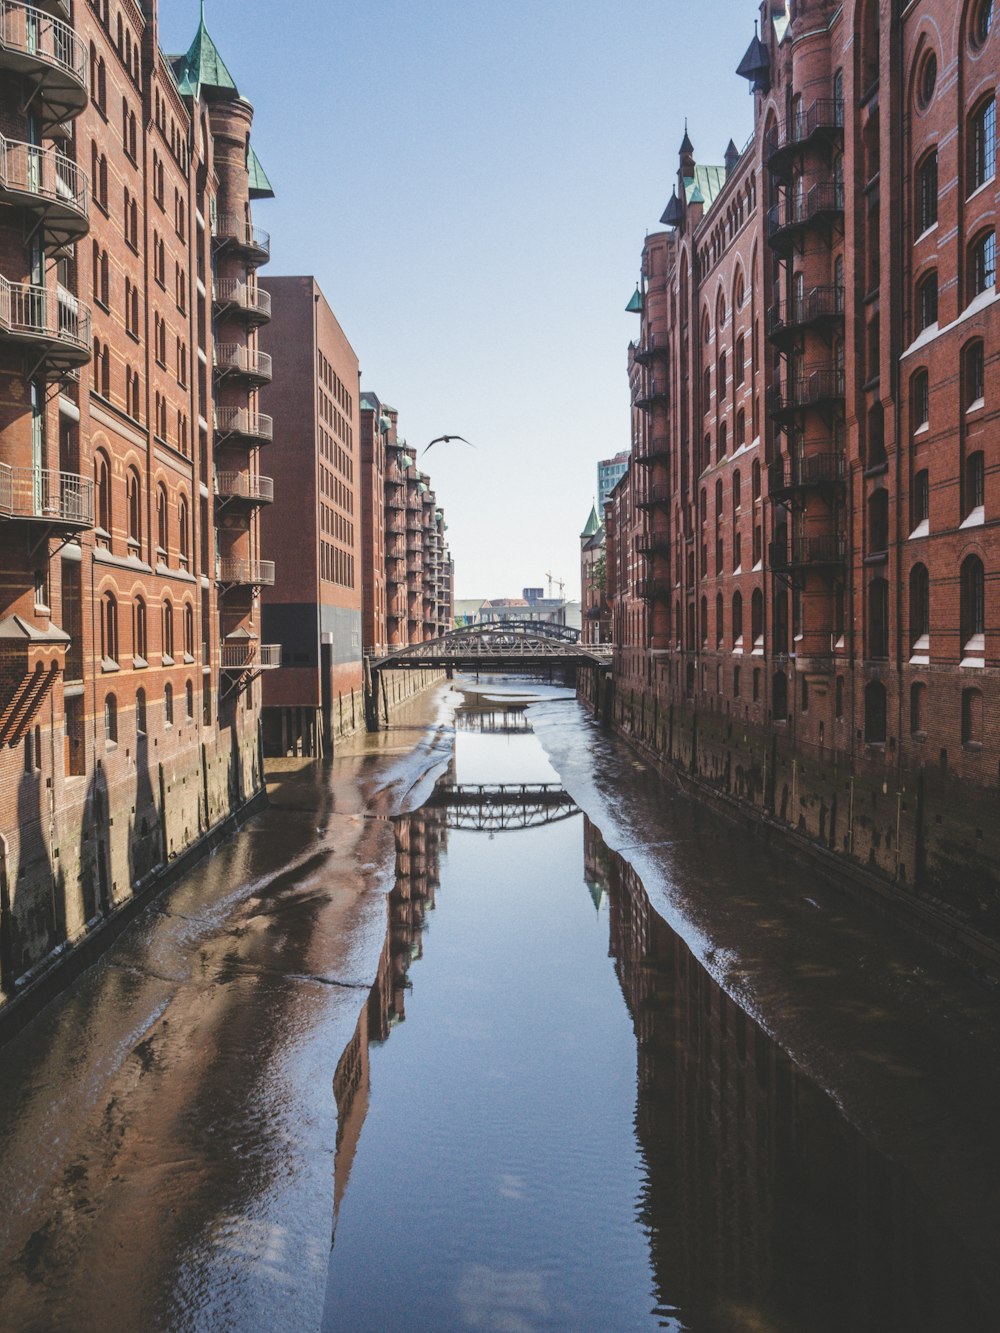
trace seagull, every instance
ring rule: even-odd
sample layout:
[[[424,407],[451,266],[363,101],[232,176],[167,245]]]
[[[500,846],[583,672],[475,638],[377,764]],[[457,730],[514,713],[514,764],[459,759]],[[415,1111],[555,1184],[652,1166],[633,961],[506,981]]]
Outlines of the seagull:
[[[453,440],[458,440],[467,444],[471,447],[475,447],[470,441],[459,435],[449,435],[445,434],[432,440],[425,448],[423,452],[425,453],[435,444],[439,442],[449,442]]]

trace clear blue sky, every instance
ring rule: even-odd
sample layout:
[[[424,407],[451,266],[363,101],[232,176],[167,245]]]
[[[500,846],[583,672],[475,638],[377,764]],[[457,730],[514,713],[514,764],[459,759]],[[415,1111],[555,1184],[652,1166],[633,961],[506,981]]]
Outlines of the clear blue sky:
[[[446,431],[465,434],[477,447],[435,445],[426,462],[447,517],[460,597],[516,595],[551,571],[579,595],[579,533],[596,492],[596,462],[630,443],[626,350],[638,319],[623,312],[635,284],[643,240],[669,200],[686,115],[698,161],[720,163],[729,137],[741,147],[752,129],[752,98],[733,72],[753,34],[754,0],[408,0],[207,0],[208,27],[242,92],[256,107],[254,143],[278,196],[255,206],[255,218],[272,233],[271,273],[314,273],[360,358],[363,384],[400,410],[400,432],[419,445]],[[160,0],[160,39],[167,52],[186,50],[198,22],[198,0]]]

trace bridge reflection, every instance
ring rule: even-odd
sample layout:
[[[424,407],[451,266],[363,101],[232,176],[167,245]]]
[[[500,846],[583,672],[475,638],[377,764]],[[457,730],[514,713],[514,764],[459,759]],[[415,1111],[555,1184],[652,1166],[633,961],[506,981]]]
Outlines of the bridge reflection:
[[[455,731],[494,735],[515,735],[531,733],[532,729],[526,711],[523,707],[516,708],[476,709],[462,708],[455,715]]]
[[[570,796],[556,784],[446,784],[437,785],[426,808],[446,811],[446,826],[450,829],[496,832],[530,828],[559,822],[578,813],[578,808]]]

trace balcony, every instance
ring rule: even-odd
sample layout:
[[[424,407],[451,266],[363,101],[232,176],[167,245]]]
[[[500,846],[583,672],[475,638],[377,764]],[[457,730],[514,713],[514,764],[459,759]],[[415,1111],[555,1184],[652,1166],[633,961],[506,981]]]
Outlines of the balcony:
[[[657,357],[665,357],[670,353],[667,343],[657,345],[655,339],[651,339],[647,345],[633,344],[633,360],[642,365],[647,365]]]
[[[270,355],[240,343],[220,343],[215,345],[214,354],[214,367],[217,380],[236,377],[258,386],[269,383],[272,378],[272,359]]]
[[[844,213],[844,188],[830,181],[816,183],[805,195],[789,195],[768,209],[767,222],[768,240],[773,250],[782,255],[789,255],[805,233],[812,227],[828,226]]]
[[[669,456],[667,435],[658,435],[634,445],[631,454],[633,461],[641,465],[650,465],[657,461],[666,460]]]
[[[86,45],[68,24],[39,7],[16,0],[0,0],[0,69],[7,75],[19,75],[33,85],[32,96],[23,100],[30,103],[38,115],[42,132],[48,134],[81,112],[88,103],[88,58]]]
[[[385,499],[385,507],[390,510],[395,511],[405,511],[406,507],[406,500],[405,495],[400,486],[390,482],[386,488]]]
[[[650,377],[638,385],[633,401],[634,406],[648,412],[658,402],[666,403],[669,397],[667,383],[665,378]]]
[[[243,673],[281,668],[282,662],[282,646],[278,644],[261,644],[253,640],[246,640],[235,643],[223,642],[220,649],[220,667],[222,671]]]
[[[212,233],[217,250],[229,249],[236,251],[250,264],[262,264],[268,262],[270,255],[270,238],[269,233],[240,217],[233,215],[220,215],[214,220]]]
[[[809,329],[827,330],[843,323],[844,313],[844,289],[838,286],[823,286],[811,289],[807,294],[771,306],[768,310],[766,320],[766,329],[769,339],[778,346],[786,347],[793,344],[799,334]]]
[[[43,147],[0,137],[0,202],[25,210],[39,221],[49,246],[58,248],[84,236],[89,228],[89,193],[87,176],[71,159],[53,147]]]
[[[784,420],[806,410],[829,408],[845,397],[845,379],[843,370],[814,369],[802,376],[786,381],[784,385],[772,386],[768,391],[767,400],[768,412],[775,420]]]
[[[638,580],[634,585],[634,596],[639,599],[644,600],[664,599],[669,600],[672,594],[672,590],[669,579],[651,579]]]
[[[12,283],[0,275],[0,337],[23,344],[40,355],[40,367],[54,376],[88,363],[91,356],[91,317],[89,308],[60,286],[53,289],[28,284]]]
[[[664,526],[662,527],[655,527],[641,536],[637,544],[637,549],[641,554],[649,555],[671,551],[671,542],[669,530]]]
[[[843,453],[823,452],[793,458],[789,457],[779,458],[770,464],[768,470],[768,491],[771,498],[786,498],[798,492],[813,489],[821,490],[843,483],[845,476],[845,461]]]
[[[844,123],[844,102],[830,98],[817,100],[790,117],[783,125],[765,135],[763,143],[763,156],[769,170],[776,175],[786,175],[793,162],[803,149],[812,144],[830,143],[842,138]]]
[[[274,484],[272,478],[238,471],[226,471],[217,473],[216,484],[216,494],[223,502],[242,501],[252,505],[259,505],[274,502]]]
[[[247,326],[255,327],[270,321],[272,304],[270,293],[240,281],[224,280],[216,283],[213,290],[213,308],[217,317],[221,318],[228,314],[239,316]]]
[[[819,569],[843,565],[846,560],[846,542],[842,536],[834,535],[793,537],[791,543],[776,541],[769,544],[769,565],[775,572],[786,572],[796,569]]]
[[[215,440],[217,445],[234,437],[238,437],[255,445],[272,442],[273,436],[273,420],[271,416],[241,407],[218,407],[215,411]]]
[[[252,560],[240,558],[220,558],[217,562],[217,583],[244,586],[273,586],[275,579],[275,563],[269,560]]]
[[[646,494],[639,497],[635,502],[638,509],[650,509],[658,505],[664,505],[669,503],[669,487],[664,485],[649,487]]]
[[[72,473],[46,469],[14,468],[0,463],[0,518],[42,523],[65,530],[82,530],[94,527],[93,480]]]

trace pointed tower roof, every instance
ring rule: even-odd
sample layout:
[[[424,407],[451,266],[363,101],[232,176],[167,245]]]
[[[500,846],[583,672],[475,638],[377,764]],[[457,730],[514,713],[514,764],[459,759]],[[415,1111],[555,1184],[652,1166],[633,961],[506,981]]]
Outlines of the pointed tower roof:
[[[249,150],[248,166],[249,180],[249,195],[250,199],[274,198],[274,190],[252,145]]]
[[[583,539],[593,537],[599,529],[601,525],[596,509],[596,505],[592,504],[592,508],[585,527],[579,536]]]
[[[632,296],[625,309],[628,313],[642,313],[642,298],[638,284]]]
[[[670,200],[660,218],[661,224],[676,227],[683,223],[683,206],[677,194],[675,186]]]
[[[180,93],[197,97],[203,91],[239,95],[237,86],[207,30],[205,18],[205,4],[202,0],[199,25],[193,41],[186,54],[169,58]]]
[[[687,121],[685,119],[685,127],[684,136],[678,152],[681,154],[693,154],[693,145],[689,137],[687,125]]]

